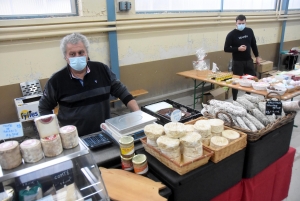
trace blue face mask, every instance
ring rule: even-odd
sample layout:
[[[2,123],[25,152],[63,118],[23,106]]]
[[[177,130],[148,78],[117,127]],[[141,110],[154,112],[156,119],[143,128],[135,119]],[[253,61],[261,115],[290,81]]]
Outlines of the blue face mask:
[[[86,56],[82,56],[80,57],[73,57],[69,58],[70,64],[69,64],[71,67],[72,68],[76,71],[81,71],[85,68],[87,64],[86,60]]]
[[[243,31],[245,27],[245,24],[239,24],[238,23],[237,28],[239,31]]]

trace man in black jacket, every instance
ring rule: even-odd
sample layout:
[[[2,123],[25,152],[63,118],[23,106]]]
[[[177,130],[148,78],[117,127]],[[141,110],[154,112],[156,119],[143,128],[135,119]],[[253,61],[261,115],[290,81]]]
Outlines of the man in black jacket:
[[[232,57],[233,63],[232,61],[233,74],[238,75],[242,75],[247,74],[251,75],[256,76],[256,71],[255,73],[253,61],[251,57],[251,49],[256,58],[256,64],[259,65],[260,60],[257,46],[255,37],[252,29],[247,27],[246,26],[246,18],[243,14],[236,17],[236,29],[233,30],[227,35],[224,47],[224,52],[232,52]],[[238,90],[232,88],[233,100],[237,99]]]
[[[64,37],[61,41],[60,47],[67,63],[65,67],[52,75],[46,84],[43,94],[39,102],[39,111],[41,115],[53,114],[52,110],[59,104],[58,121],[59,119],[60,126],[71,125],[75,125],[77,128],[79,136],[93,133],[100,130],[100,124],[110,117],[110,94],[118,98],[132,111],[136,111],[140,109],[137,103],[124,85],[117,79],[115,74],[111,71],[109,67],[100,62],[91,61],[88,59],[89,47],[89,40],[83,35],[78,33],[74,33]]]

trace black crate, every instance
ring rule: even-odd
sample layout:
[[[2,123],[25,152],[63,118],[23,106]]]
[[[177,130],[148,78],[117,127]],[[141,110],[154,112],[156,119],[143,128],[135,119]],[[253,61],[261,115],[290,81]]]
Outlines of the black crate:
[[[245,159],[243,175],[243,178],[252,178],[266,168],[285,154],[286,154],[289,148],[290,144],[291,137],[293,129],[294,121],[282,126],[262,137],[258,140],[254,142],[247,142],[246,152]]]
[[[245,148],[217,163],[214,163],[210,161],[206,164],[195,169],[183,175],[180,175],[163,164],[143,149],[137,151],[138,154],[146,154],[148,163],[150,169],[157,178],[166,185],[172,190],[172,194],[169,198],[169,201],[195,200],[204,201],[208,201],[232,187],[242,180],[243,166],[245,154]]]
[[[141,107],[141,110],[157,118],[158,120],[157,122],[163,125],[167,123],[171,122],[171,120],[164,116],[157,113],[151,111],[144,107],[146,107],[146,106],[161,102],[166,102],[172,105],[174,109],[175,108],[177,109],[184,108],[186,111],[187,112],[192,114],[188,117],[182,119],[178,122],[184,123],[202,116],[202,115],[200,112],[200,111],[193,109],[187,106],[182,105],[182,104],[174,102],[174,101],[167,99],[165,100],[164,100],[149,104]]]

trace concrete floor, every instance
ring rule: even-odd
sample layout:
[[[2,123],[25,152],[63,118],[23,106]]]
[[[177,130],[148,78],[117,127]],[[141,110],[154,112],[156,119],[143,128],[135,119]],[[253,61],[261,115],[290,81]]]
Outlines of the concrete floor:
[[[292,175],[289,192],[288,197],[283,201],[299,201],[300,199],[300,114],[297,114],[294,121],[295,125],[298,126],[293,128],[292,138],[291,139],[290,146],[295,148],[296,152],[293,166]],[[183,105],[193,107],[193,95],[188,96],[174,99],[172,100],[176,102],[183,104]],[[201,106],[198,102],[194,108],[200,111],[201,109]],[[245,93],[243,92],[239,92],[238,96],[242,95]],[[294,100],[300,100],[300,99],[299,95],[298,97],[294,98]],[[232,101],[232,98],[231,98],[226,101]]]

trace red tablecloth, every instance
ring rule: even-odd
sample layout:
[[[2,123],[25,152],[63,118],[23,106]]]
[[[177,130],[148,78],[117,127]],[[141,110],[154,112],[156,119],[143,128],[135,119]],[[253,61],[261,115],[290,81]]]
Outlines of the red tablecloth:
[[[295,150],[294,148],[290,147],[287,153],[265,169],[254,177],[252,178],[244,179],[240,182],[231,188],[211,200],[213,201],[247,201],[281,201],[288,196],[289,187],[291,178],[293,162],[294,162]]]

